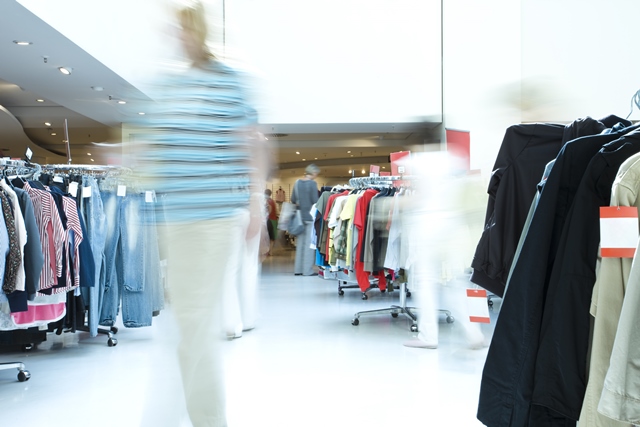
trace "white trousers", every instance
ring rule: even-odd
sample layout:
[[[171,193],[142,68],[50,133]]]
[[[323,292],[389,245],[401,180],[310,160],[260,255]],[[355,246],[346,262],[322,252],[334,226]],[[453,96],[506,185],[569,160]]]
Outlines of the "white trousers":
[[[227,426],[222,353],[222,303],[225,283],[236,280],[241,267],[240,256],[248,214],[243,211],[240,215],[230,218],[203,221],[187,224],[175,224],[168,226],[165,241],[168,258],[168,283],[171,303],[180,333],[178,353],[187,408],[193,427]]]

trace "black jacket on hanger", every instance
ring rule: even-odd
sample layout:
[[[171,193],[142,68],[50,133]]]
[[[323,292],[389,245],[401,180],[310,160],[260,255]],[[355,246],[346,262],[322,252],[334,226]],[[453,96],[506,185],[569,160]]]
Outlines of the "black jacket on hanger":
[[[628,128],[623,131],[579,138],[569,142],[562,148],[545,183],[518,260],[514,267],[507,296],[503,301],[483,371],[478,410],[478,419],[486,425],[493,427],[528,425],[540,329],[549,280],[556,256],[563,228],[577,190],[589,163],[605,144],[615,141],[632,129]],[[619,142],[611,147],[623,145]]]
[[[558,124],[547,124],[543,123],[515,125],[507,129],[494,166],[488,189],[489,198],[485,220],[485,227],[479,242],[471,265],[473,269],[471,281],[502,297],[521,233],[536,191],[537,185],[547,163],[555,158],[563,145],[579,136],[592,135],[599,133],[607,127],[600,121],[588,117],[584,119],[579,119],[566,126]]]
[[[635,132],[604,146],[591,161],[577,191],[560,239],[557,255],[551,275],[544,307],[535,372],[530,426],[561,426],[565,424],[546,421],[562,416],[575,423],[579,418],[586,389],[588,369],[587,365],[590,329],[590,306],[592,293],[596,278],[596,265],[600,240],[599,207],[610,205],[612,186],[622,162],[640,151],[640,133]]]

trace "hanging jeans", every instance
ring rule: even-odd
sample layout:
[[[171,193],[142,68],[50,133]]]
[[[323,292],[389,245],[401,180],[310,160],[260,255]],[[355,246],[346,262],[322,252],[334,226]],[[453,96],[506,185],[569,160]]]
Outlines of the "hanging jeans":
[[[222,308],[225,282],[237,280],[242,264],[240,255],[245,237],[244,232],[249,213],[244,210],[231,217],[186,223],[175,223],[167,226],[163,246],[168,255],[168,285],[171,303],[181,336],[178,351],[186,403],[193,426],[226,426],[225,403],[225,390],[223,376],[222,344],[223,316]]]
[[[306,276],[311,275],[314,273],[313,267],[315,259],[315,250],[310,248],[310,243],[311,235],[314,226],[312,221],[305,222],[305,229],[300,235],[296,236],[296,253],[294,271],[295,274],[301,274]]]
[[[88,308],[88,319],[90,336],[95,337],[98,333],[98,327],[104,289],[104,281],[100,280],[101,271],[104,263],[104,250],[106,235],[106,227],[104,210],[101,196],[97,181],[94,177],[86,176],[82,178],[82,186],[90,189],[91,197],[81,198],[82,211],[85,219],[87,231],[87,237],[90,244],[94,259],[95,265],[95,286],[88,288],[81,288],[82,295]]]
[[[122,299],[123,315],[123,322],[126,327],[139,327],[151,325],[153,308],[151,291],[145,292],[144,225],[142,212],[144,200],[144,195],[135,193],[128,188],[125,197],[117,196],[115,191],[106,183],[102,192],[107,228],[105,247],[104,294],[100,316],[100,324],[106,326],[114,326],[117,317],[119,305]]]

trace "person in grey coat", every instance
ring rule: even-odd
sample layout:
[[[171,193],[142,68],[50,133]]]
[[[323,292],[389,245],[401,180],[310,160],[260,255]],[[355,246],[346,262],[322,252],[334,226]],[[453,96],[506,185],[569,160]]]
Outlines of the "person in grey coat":
[[[291,202],[297,205],[300,211],[302,219],[305,225],[304,231],[296,237],[296,254],[294,270],[294,274],[299,275],[310,276],[317,275],[313,268],[315,255],[315,251],[310,248],[310,242],[313,225],[313,218],[310,213],[311,207],[318,201],[318,191],[315,179],[321,170],[315,164],[311,164],[306,167],[304,177],[295,182],[291,197]]]

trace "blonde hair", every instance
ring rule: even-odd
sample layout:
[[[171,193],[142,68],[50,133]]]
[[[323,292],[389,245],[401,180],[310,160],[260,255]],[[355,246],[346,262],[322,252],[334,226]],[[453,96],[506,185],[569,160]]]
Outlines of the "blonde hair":
[[[204,7],[200,1],[193,1],[190,5],[179,9],[177,13],[179,22],[183,30],[192,34],[199,44],[200,44],[203,56],[202,59],[215,59],[215,56],[212,54],[207,45],[208,29]]]

